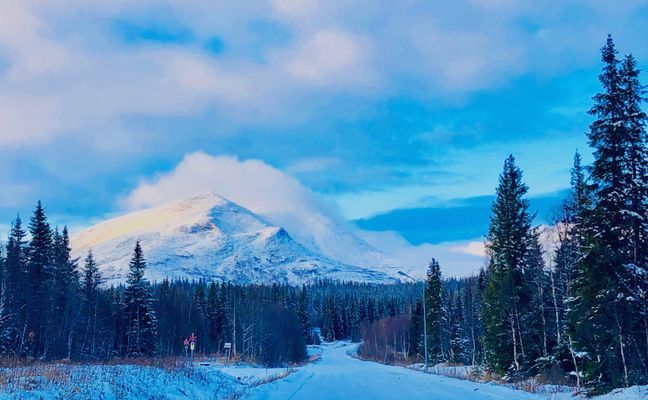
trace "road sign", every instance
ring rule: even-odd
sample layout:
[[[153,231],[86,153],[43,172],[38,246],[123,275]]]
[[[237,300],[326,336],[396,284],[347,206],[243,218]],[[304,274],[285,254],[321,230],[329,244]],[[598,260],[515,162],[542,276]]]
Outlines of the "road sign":
[[[229,363],[230,358],[231,354],[232,344],[231,342],[227,342],[223,344],[224,350],[227,350],[227,362]]]
[[[188,351],[190,343],[189,339],[185,338],[183,342],[185,354],[185,357],[189,356],[188,355]]]
[[[185,354],[187,350],[187,347],[189,347],[191,353],[190,354],[193,359],[193,354],[196,347],[197,337],[193,332],[189,337],[185,339],[183,343],[185,347]]]

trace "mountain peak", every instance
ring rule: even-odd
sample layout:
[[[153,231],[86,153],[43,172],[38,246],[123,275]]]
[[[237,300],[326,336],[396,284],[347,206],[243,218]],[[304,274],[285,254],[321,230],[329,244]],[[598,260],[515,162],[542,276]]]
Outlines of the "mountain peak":
[[[241,283],[302,283],[323,278],[362,281],[391,281],[389,277],[383,273],[334,261],[322,255],[314,253],[295,241],[283,227],[273,225],[263,218],[215,193],[205,193],[185,199],[174,201],[160,206],[136,211],[100,223],[73,236],[72,243],[74,256],[83,257],[88,250],[92,250],[107,284],[123,282],[127,275],[128,263],[136,240],[141,241],[149,267],[147,273],[148,279],[179,278],[219,280]]]

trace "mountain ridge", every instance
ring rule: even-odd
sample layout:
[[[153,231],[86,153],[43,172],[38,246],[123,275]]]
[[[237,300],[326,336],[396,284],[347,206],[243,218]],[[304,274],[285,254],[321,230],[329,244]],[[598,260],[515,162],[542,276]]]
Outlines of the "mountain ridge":
[[[325,278],[330,279],[369,282],[394,282],[395,278],[380,270],[346,264],[310,250],[295,240],[283,227],[272,224],[269,220],[214,193],[207,193],[156,207],[136,211],[103,221],[90,228],[73,235],[71,240],[74,256],[83,258],[88,251],[92,250],[106,285],[122,283],[127,276],[129,259],[136,241],[140,240],[149,266],[146,275],[150,280],[157,281],[168,278],[204,279],[246,284],[251,283],[279,283],[302,284]]]

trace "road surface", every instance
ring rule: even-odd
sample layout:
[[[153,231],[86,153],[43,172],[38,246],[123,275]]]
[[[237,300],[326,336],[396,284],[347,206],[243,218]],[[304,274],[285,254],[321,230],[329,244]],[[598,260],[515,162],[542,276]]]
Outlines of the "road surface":
[[[491,384],[481,384],[433,375],[394,366],[388,366],[373,362],[361,361],[347,354],[355,345],[336,343],[323,345],[321,359],[316,362],[308,364],[286,378],[251,389],[248,398],[256,400],[270,400],[274,399],[291,400],[317,400],[321,399],[332,400],[338,399],[353,400],[357,399],[386,400],[396,399],[411,400],[480,400],[484,399],[495,400],[530,400],[547,399],[544,397]]]

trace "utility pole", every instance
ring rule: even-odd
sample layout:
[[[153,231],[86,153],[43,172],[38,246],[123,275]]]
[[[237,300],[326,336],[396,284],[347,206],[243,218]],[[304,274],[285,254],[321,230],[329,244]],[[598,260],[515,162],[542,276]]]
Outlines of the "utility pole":
[[[233,325],[232,323],[233,331],[233,336],[232,347],[233,345],[232,352],[235,357],[237,353],[236,344],[237,339],[236,334],[236,305],[234,302],[233,309]]]
[[[425,284],[423,287],[423,311],[424,343],[424,372],[427,373],[428,371],[428,353],[427,330],[427,316],[426,307],[425,288]],[[418,281],[402,271],[398,271],[398,274],[407,278],[411,279],[414,283],[418,283]]]

